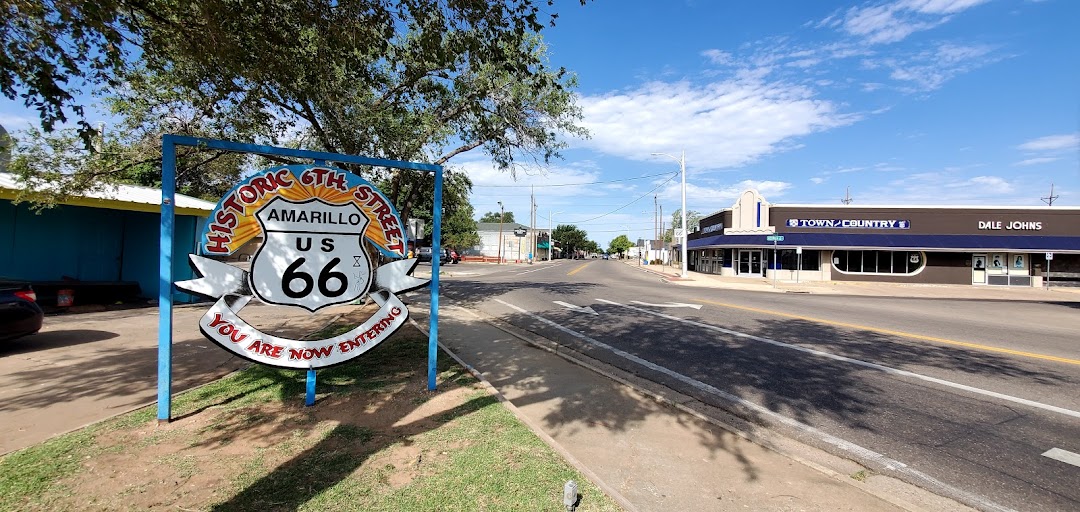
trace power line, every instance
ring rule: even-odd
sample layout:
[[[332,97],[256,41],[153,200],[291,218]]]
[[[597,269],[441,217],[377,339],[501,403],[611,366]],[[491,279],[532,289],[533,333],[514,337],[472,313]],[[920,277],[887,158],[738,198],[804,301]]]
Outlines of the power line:
[[[635,203],[650,194],[654,192],[674,179],[680,173],[676,172],[669,177],[669,179],[662,182],[652,189],[624,205],[611,211],[598,216],[580,221],[577,223],[584,224],[594,220],[602,218],[615,213]]]
[[[670,173],[660,173],[658,174],[646,175],[638,177],[605,181],[598,181],[583,183],[549,184],[543,184],[542,187],[556,187],[579,186],[586,186],[596,184],[614,183],[644,179],[661,176],[664,176]],[[535,185],[526,185],[473,185],[473,188],[513,188],[530,187]]]

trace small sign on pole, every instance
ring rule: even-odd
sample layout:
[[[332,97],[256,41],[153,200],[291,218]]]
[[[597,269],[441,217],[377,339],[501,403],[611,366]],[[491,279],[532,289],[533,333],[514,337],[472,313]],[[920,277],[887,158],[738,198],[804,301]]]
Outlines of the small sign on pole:
[[[1045,255],[1047,262],[1046,281],[1047,285],[1047,289],[1049,290],[1051,283],[1050,263],[1053,259],[1054,252],[1046,252]]]

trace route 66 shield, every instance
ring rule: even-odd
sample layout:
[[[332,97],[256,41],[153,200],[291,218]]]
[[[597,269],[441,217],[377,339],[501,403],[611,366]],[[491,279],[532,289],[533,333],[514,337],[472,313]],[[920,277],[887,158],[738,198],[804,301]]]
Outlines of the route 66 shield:
[[[265,238],[262,245],[253,257],[250,275],[252,289],[261,300],[268,303],[303,307],[312,312],[328,306],[350,302],[364,295],[371,284],[371,264],[362,246],[362,236],[370,220],[354,203],[332,204],[316,197],[297,203],[279,196],[270,201],[255,213]]]

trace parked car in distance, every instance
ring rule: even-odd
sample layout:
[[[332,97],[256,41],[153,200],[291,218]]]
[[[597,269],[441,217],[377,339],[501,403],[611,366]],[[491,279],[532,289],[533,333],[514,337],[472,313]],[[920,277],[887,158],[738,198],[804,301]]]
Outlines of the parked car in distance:
[[[430,263],[432,260],[432,247],[420,247],[417,251],[417,256],[418,262],[426,262]],[[445,264],[450,262],[457,263],[457,258],[451,256],[452,250],[448,249],[441,249],[440,264]]]
[[[416,256],[418,262],[432,262],[432,247],[420,247],[417,249]]]
[[[0,280],[0,341],[6,341],[38,332],[42,326],[44,315],[42,308],[37,304],[37,297],[30,284],[25,282]]]
[[[603,260],[609,260],[609,255],[607,254],[603,254],[602,257]]]

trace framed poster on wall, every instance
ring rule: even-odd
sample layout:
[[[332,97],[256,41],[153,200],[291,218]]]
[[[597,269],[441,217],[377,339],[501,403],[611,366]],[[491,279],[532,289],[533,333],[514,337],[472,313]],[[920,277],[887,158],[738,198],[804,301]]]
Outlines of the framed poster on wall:
[[[993,254],[991,257],[989,268],[994,269],[1000,269],[1004,268],[1005,264],[1005,255],[1001,254]]]

